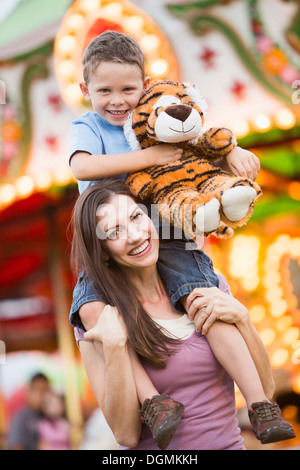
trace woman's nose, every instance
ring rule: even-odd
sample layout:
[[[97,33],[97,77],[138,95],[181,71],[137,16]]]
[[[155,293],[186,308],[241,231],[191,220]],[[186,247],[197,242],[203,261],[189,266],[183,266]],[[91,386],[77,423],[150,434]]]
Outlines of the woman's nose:
[[[127,229],[127,238],[129,243],[133,243],[138,241],[142,239],[142,234],[139,226],[133,225],[129,225]]]

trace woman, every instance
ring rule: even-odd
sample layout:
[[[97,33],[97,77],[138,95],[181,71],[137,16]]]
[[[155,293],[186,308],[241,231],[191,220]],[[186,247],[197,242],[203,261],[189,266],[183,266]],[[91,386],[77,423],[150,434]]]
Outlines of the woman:
[[[79,338],[91,341],[80,341],[80,349],[89,380],[99,404],[121,448],[156,449],[150,430],[142,425],[139,413],[140,408],[133,367],[137,353],[153,383],[162,395],[170,395],[179,402],[185,404],[185,410],[169,449],[244,449],[236,417],[233,380],[222,367],[214,355],[205,336],[195,330],[195,325],[186,314],[181,314],[173,308],[157,269],[159,241],[151,220],[139,207],[121,183],[104,181],[99,185],[95,184],[80,196],[74,212],[74,227],[73,256],[79,268],[87,271],[94,284],[104,291],[110,305],[102,304],[102,312],[95,327]],[[232,297],[215,288],[195,290],[186,300],[186,305],[198,328],[206,325],[207,338],[213,329],[215,339],[220,324],[228,328],[228,338],[234,332],[239,338],[241,355],[249,349],[265,389],[272,388],[272,378],[266,351],[250,321],[247,310]],[[204,324],[204,314],[201,309],[205,304],[211,315]],[[151,421],[151,402],[150,409],[147,416]],[[234,323],[238,328],[223,322]]]

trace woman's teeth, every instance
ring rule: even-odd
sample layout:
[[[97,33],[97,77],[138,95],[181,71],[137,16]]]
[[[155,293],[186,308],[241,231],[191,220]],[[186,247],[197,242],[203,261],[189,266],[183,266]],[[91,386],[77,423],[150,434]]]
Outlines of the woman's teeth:
[[[137,248],[131,251],[130,254],[132,256],[142,253],[148,246],[149,244],[149,240],[146,240],[144,243]]]

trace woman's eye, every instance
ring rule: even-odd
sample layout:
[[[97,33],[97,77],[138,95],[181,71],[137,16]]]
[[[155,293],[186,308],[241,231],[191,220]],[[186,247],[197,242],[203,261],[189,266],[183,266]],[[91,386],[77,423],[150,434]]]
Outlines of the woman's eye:
[[[118,230],[116,230],[112,232],[108,235],[108,239],[110,240],[113,240],[118,238],[120,231]]]
[[[137,213],[136,213],[133,218],[133,220],[139,220],[143,215],[143,213],[141,212]]]

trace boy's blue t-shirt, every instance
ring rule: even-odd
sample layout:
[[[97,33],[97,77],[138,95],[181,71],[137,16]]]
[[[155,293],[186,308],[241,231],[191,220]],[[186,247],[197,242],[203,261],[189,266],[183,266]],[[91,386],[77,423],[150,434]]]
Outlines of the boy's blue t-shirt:
[[[112,125],[103,119],[101,116],[94,112],[87,112],[72,122],[70,145],[70,151],[69,164],[73,154],[78,151],[83,151],[93,155],[102,154],[119,154],[132,152],[125,138],[123,126],[116,126]],[[78,187],[80,194],[95,181],[82,181],[78,180]],[[125,174],[119,176],[124,182],[128,174],[126,174]]]

